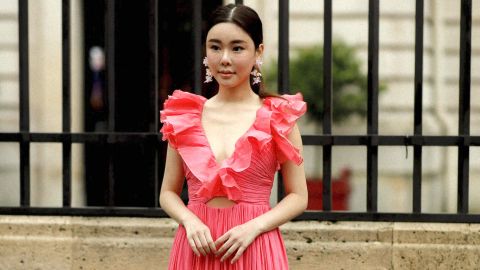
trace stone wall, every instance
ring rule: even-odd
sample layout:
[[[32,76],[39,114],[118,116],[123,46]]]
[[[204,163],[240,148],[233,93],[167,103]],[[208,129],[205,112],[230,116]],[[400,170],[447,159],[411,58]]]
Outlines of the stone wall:
[[[480,224],[452,224],[372,222],[335,222],[302,221],[287,223],[281,227],[287,249],[291,269],[478,269],[480,265]],[[177,225],[172,219],[146,218],[70,217],[33,216],[0,216],[0,270],[21,269],[96,269],[109,270],[166,269],[170,248]]]

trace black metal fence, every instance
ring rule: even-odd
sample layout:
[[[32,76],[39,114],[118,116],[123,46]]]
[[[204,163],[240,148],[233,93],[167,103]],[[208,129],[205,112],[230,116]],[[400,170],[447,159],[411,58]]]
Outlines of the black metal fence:
[[[379,0],[369,0],[368,31],[368,94],[367,135],[341,136],[332,134],[332,0],[324,0],[324,104],[323,135],[302,135],[305,145],[323,146],[323,211],[307,211],[295,219],[300,220],[411,221],[446,222],[480,222],[480,215],[469,213],[469,173],[470,147],[480,146],[480,136],[470,136],[471,55],[472,7],[472,0],[461,0],[459,93],[459,124],[457,136],[422,136],[423,61],[424,0],[416,0],[415,41],[414,119],[414,134],[405,136],[383,136],[378,133],[378,100],[379,78],[378,74],[379,46]],[[140,133],[115,132],[114,119],[109,119],[109,131],[104,133],[71,133],[70,75],[70,0],[62,0],[62,32],[63,48],[62,53],[63,103],[62,114],[63,124],[62,133],[30,133],[29,122],[28,31],[28,0],[19,0],[20,113],[20,131],[13,133],[0,133],[0,142],[17,142],[20,148],[20,207],[0,207],[0,214],[55,215],[121,216],[167,217],[159,207],[141,208],[115,207],[112,203],[105,207],[92,207],[76,208],[71,206],[71,181],[72,155],[71,148],[73,143],[85,144],[100,143],[112,146],[118,144],[148,143],[159,148],[162,144],[158,123],[158,104],[155,104],[155,123],[150,132]],[[422,183],[422,149],[431,146],[445,147],[453,146],[458,148],[458,191],[457,214],[440,214],[422,213],[421,197]],[[378,149],[382,146],[412,146],[414,150],[412,187],[413,193],[413,207],[411,213],[384,213],[378,211]],[[367,203],[365,212],[348,212],[332,211],[331,173],[332,163],[332,150],[333,146],[364,146],[367,150]],[[30,143],[58,143],[63,145],[63,207],[30,207]],[[278,85],[280,93],[286,93],[289,88],[289,0],[279,0],[279,24]],[[115,50],[115,25],[114,0],[107,0],[106,14],[107,82],[110,118],[114,116],[115,63],[113,57]],[[193,14],[192,18],[195,54],[194,89],[201,89],[201,15],[202,1],[192,0]],[[154,0],[150,0],[151,12],[150,16],[151,56],[157,59],[158,22],[157,5],[161,2]],[[155,83],[158,77],[158,63],[154,60],[148,70]],[[158,198],[159,184],[157,165],[155,171],[155,198]],[[108,190],[113,191],[114,177],[110,173]],[[151,87],[157,101],[158,86],[154,83]],[[108,197],[112,198],[115,194],[110,193]]]

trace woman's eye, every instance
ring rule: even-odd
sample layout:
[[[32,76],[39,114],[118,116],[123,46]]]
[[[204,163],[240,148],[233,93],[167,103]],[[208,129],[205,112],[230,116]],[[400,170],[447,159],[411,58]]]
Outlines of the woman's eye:
[[[219,47],[215,45],[212,45],[209,47],[213,50],[219,50],[220,48]]]
[[[236,46],[238,47],[234,47],[233,50],[234,51],[239,51],[243,50],[243,47],[242,47]]]

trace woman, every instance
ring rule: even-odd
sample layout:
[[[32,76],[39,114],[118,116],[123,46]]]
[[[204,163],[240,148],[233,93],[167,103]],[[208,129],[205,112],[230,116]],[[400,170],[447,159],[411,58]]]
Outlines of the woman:
[[[165,171],[160,194],[160,204],[167,214],[179,223],[170,256],[169,269],[289,269],[284,243],[278,227],[304,211],[307,205],[307,193],[302,154],[302,144],[299,130],[295,122],[307,110],[301,94],[276,96],[264,92],[259,68],[264,47],[261,21],[256,12],[247,6],[230,4],[219,8],[212,14],[206,39],[206,78],[205,83],[215,84],[219,91],[210,99],[176,89],[166,101],[161,116],[163,139],[169,142],[167,153]],[[283,176],[286,197],[273,208],[269,207],[269,199],[275,172],[280,169]],[[187,180],[189,197],[188,207],[184,205],[179,196],[185,176]]]

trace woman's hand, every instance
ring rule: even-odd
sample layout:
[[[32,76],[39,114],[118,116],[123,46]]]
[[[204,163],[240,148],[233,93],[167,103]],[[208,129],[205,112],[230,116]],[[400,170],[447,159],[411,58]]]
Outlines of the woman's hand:
[[[220,260],[223,261],[230,256],[236,251],[235,255],[231,261],[232,264],[237,261],[246,249],[255,239],[261,232],[259,225],[253,220],[250,220],[249,222],[236,226],[232,228],[220,237],[215,241],[215,246],[221,245],[220,249],[215,253],[217,256],[224,252],[225,253]]]
[[[201,252],[204,256],[208,253],[217,251],[213,239],[212,240],[210,229],[200,220],[196,217],[192,217],[183,223],[184,228],[185,226],[187,239],[194,253],[199,257]]]

